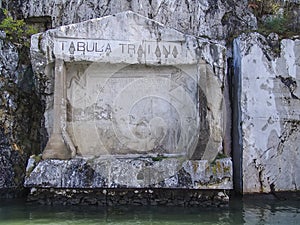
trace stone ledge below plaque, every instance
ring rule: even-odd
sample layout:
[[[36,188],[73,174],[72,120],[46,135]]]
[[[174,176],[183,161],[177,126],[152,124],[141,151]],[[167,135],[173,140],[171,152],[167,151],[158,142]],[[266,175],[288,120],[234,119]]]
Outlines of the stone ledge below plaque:
[[[27,168],[27,176],[25,180],[25,187],[48,188],[143,188],[159,188],[202,189],[232,189],[232,163],[231,158],[216,159],[212,164],[205,160],[188,160],[179,156],[142,155],[120,156],[106,156],[94,158],[76,158],[69,160],[53,160],[49,159],[34,163],[34,157],[32,157]]]

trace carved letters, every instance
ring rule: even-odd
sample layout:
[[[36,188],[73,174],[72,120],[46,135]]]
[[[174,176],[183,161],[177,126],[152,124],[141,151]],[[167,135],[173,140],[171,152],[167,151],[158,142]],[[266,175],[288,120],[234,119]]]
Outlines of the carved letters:
[[[80,56],[80,55],[95,56],[107,56],[122,55],[126,57],[130,57],[145,58],[147,57],[159,59],[167,59],[171,58],[176,59],[181,53],[182,43],[178,42],[162,42],[144,41],[130,42],[126,41],[106,40],[77,39],[58,38],[55,44],[55,53],[59,55]]]

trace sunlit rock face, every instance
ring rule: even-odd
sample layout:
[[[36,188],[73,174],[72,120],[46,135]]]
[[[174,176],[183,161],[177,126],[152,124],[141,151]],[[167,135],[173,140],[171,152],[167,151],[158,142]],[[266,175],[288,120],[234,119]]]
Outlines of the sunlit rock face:
[[[4,32],[0,32],[0,197],[13,197],[19,195],[23,189],[23,183],[25,175],[25,171],[27,160],[27,154],[39,153],[41,140],[39,134],[41,110],[42,104],[38,101],[33,84],[33,74],[30,66],[22,64],[24,57],[20,56],[18,49],[14,44],[6,40],[6,36]]]
[[[7,139],[4,133],[3,129],[1,129],[0,132],[0,136],[1,140],[0,145],[0,154],[1,152],[0,161],[0,173],[1,171],[0,178],[0,189],[16,188],[17,184],[15,183],[13,179],[14,173],[14,168],[13,170],[14,163],[12,162],[12,158],[15,157],[16,159],[17,152],[15,152],[15,154],[16,155],[12,155],[14,152],[10,147]]]
[[[73,158],[81,157],[85,158],[98,157],[100,161],[91,164],[95,166],[107,164],[103,180],[108,179],[108,187],[114,184],[129,187],[145,187],[170,179],[186,166],[191,164],[195,171],[190,171],[191,174],[205,173],[210,170],[208,166],[216,157],[218,153],[224,153],[224,142],[226,118],[226,100],[224,96],[225,77],[225,48],[221,45],[202,38],[187,35],[166,27],[159,23],[132,12],[124,12],[115,15],[64,26],[32,36],[31,55],[34,72],[49,81],[48,90],[54,90],[54,105],[52,96],[48,95],[45,117],[46,124],[50,138],[47,146],[57,152],[66,151],[51,142],[58,137],[66,144],[66,149],[71,150]],[[216,188],[230,188],[233,180],[227,179],[218,179]],[[231,173],[231,160],[225,163],[227,178]],[[112,182],[112,177],[116,172],[124,177]],[[214,173],[224,170],[222,166],[214,169]],[[44,154],[43,158],[59,158],[59,156],[52,157]],[[172,187],[171,180],[169,182],[165,187]],[[192,183],[185,186],[197,188]],[[174,187],[184,187],[176,184]],[[75,159],[73,165],[77,167]],[[53,132],[56,136],[53,140]],[[148,173],[153,174],[149,178]],[[223,181],[227,183],[223,187]]]
[[[85,188],[170,188],[193,189],[232,189],[232,163],[230,158],[220,159],[216,160],[215,164],[211,164],[206,160],[187,160],[183,161],[177,158],[161,158],[146,156],[138,158],[123,158],[118,155],[113,157],[100,157],[92,159],[77,158],[69,160],[54,160],[48,159],[37,163],[31,157],[32,164],[28,168],[28,174],[31,174],[25,180],[25,187],[46,188],[73,188],[78,189]]]
[[[299,164],[300,156],[299,150],[300,136],[300,90],[299,86],[300,82],[300,39],[285,39],[279,42],[275,35],[271,35],[267,38],[255,33],[246,35],[242,35],[235,40],[235,58],[237,70],[241,79],[240,88],[240,112],[241,119],[240,124],[243,155],[243,186],[244,192],[262,192],[295,190],[299,190],[300,180],[300,168]]]
[[[25,18],[51,16],[53,19],[52,25],[55,27],[85,21],[94,18],[99,18],[105,16],[110,15],[129,10],[140,14],[144,16],[162,23],[169,27],[174,28],[182,32],[198,36],[205,36],[214,39],[223,39],[232,34],[236,34],[237,30],[249,30],[256,27],[256,19],[249,11],[247,1],[223,1],[219,0],[207,1],[196,1],[192,0],[184,1],[179,0],[173,1],[150,0],[148,1],[134,0],[130,1],[126,0],[83,0],[78,1],[76,0],[49,0],[46,1],[42,0],[26,1],[22,2],[22,11]]]
[[[13,142],[15,145],[19,142],[17,132],[13,128],[18,126],[17,116],[15,113],[20,106],[18,101],[19,93],[16,93],[17,89],[18,75],[18,66],[19,56],[16,48],[14,45],[3,40],[5,37],[5,33],[1,31],[0,47],[1,51],[0,52],[0,197],[11,197],[9,189],[13,190],[22,187],[23,178],[22,169],[25,173],[25,160],[20,152],[13,148]],[[19,164],[19,172],[18,174],[15,167]],[[19,175],[18,179],[14,177]]]

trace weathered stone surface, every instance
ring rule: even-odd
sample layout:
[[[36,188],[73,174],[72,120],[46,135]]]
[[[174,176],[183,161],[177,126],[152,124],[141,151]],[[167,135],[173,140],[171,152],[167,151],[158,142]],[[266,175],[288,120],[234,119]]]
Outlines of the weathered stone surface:
[[[13,150],[8,148],[9,144],[7,139],[3,132],[3,130],[1,127],[0,132],[0,189],[12,188],[16,188],[17,186],[14,181],[14,167],[13,169],[14,163],[12,163],[13,157],[11,154],[13,154]]]
[[[23,184],[25,173],[27,154],[37,153],[40,149],[40,138],[39,133],[41,114],[41,105],[37,98],[34,87],[33,80],[33,74],[30,66],[26,65],[21,65],[20,62],[24,61],[19,55],[17,47],[11,43],[5,40],[5,34],[0,39],[0,197],[11,197],[19,195],[23,189]]]
[[[161,158],[157,156],[149,156],[145,157],[129,155],[125,157],[103,157],[91,159],[78,158],[70,160],[44,160],[40,162],[34,167],[28,167],[28,175],[25,181],[25,187],[54,188],[146,188],[150,187],[155,188],[172,188],[195,189],[232,189],[232,163],[230,158],[216,160],[214,164],[209,164],[208,160],[194,160],[188,161],[178,158]]]
[[[33,202],[37,202],[43,205],[85,205],[108,206],[125,206],[127,211],[131,209],[127,206],[174,206],[197,207],[228,207],[229,200],[228,196],[229,192],[225,190],[190,190],[186,189],[182,190],[174,189],[158,189],[154,188],[138,189],[121,189],[123,188],[115,189],[70,189],[34,188],[28,197],[28,201]]]
[[[19,58],[19,56],[16,47],[12,44],[3,40],[0,39],[0,50],[1,48],[0,55],[0,63],[1,77],[8,79],[9,78],[13,80],[16,80],[16,74],[15,72],[17,69]]]
[[[22,11],[25,18],[34,17],[51,16],[53,19],[53,27],[80,22],[94,18],[99,18],[105,16],[110,15],[129,10],[140,14],[144,16],[162,23],[169,27],[174,28],[182,32],[198,36],[205,36],[214,39],[223,39],[241,30],[256,28],[256,19],[249,11],[247,1],[236,1],[230,0],[224,1],[220,0],[208,1],[197,1],[193,0],[183,1],[179,0],[171,1],[151,0],[153,1],[130,0],[132,1],[122,0],[82,0],[78,1],[72,0],[38,0],[22,1]]]
[[[295,190],[299,190],[300,180],[300,168],[299,164],[300,156],[299,150],[300,136],[300,90],[299,86],[300,82],[300,40],[285,39],[276,45],[276,40],[269,46],[268,41],[274,39],[268,39],[256,33],[248,34],[244,34],[235,40],[235,58],[237,70],[241,79],[240,107],[241,113],[241,119],[240,123],[243,158],[243,192],[263,192]]]
[[[244,192],[299,190],[299,167],[296,162],[299,158],[299,151],[296,143],[299,142],[299,106],[298,102],[299,94],[299,40],[283,40],[282,45],[282,55],[278,58],[279,45],[276,35],[271,35],[266,39],[260,36],[250,35],[253,40],[243,35],[236,47],[242,58],[235,57],[242,70],[242,116],[242,130],[244,177]],[[28,18],[53,17],[53,27],[114,14],[128,9],[153,19],[187,34],[215,39],[222,39],[241,30],[257,27],[255,19],[247,10],[247,1],[155,1],[141,1],[137,0],[127,1],[103,1],[99,0],[77,1],[70,0],[58,1],[5,1],[7,8],[16,7],[15,15],[19,14],[18,7],[22,4],[22,13]],[[16,90],[32,90],[32,75],[29,70],[29,79],[24,79],[23,74],[25,67],[18,67],[19,56],[16,49],[11,43],[2,42],[6,35],[2,32],[0,36],[0,72],[1,76],[0,85],[0,124],[4,129],[0,136],[2,176],[0,184],[14,186],[11,175],[15,177],[14,164],[24,167],[24,163],[12,162],[9,157],[13,154],[20,155],[25,146],[37,150],[45,140],[36,141],[39,135],[33,127],[39,126],[39,117],[34,108],[28,91],[22,94]],[[84,71],[93,63],[81,61],[90,60],[90,52],[92,48],[108,52],[111,46],[104,46],[105,42],[95,42],[79,38],[74,44],[74,58],[70,58],[69,50],[72,42],[60,42],[61,46],[69,46],[66,52],[58,51],[52,40],[56,38],[50,32],[43,36],[37,37],[33,40],[38,47],[34,53],[33,62],[38,80],[36,84],[46,104],[45,121],[49,134],[53,123],[53,88],[54,79],[52,54],[66,54],[70,61],[80,62],[76,64],[66,64],[67,72],[73,74],[67,78],[72,85],[68,90],[68,99],[74,90],[78,91],[86,80],[88,89],[93,86],[91,77],[81,74],[77,77],[75,70],[82,67]],[[203,157],[213,159],[217,152],[221,151],[225,140],[218,127],[226,121],[215,121],[215,127],[203,120],[200,129],[200,136],[197,148],[202,150],[192,156],[197,159]],[[215,102],[214,95],[221,96],[224,85],[223,76],[215,76],[207,75],[202,90],[199,94],[204,104],[202,115],[213,121],[219,113],[220,98]],[[200,68],[202,74],[211,74],[218,69],[225,70],[226,66],[221,66],[213,60],[214,44],[202,38],[199,47],[207,46],[202,56],[206,65]],[[100,107],[93,105],[97,109],[90,113],[88,106],[81,110],[74,110],[68,115],[69,120],[80,114],[82,119],[90,117],[108,121],[112,116],[110,107]],[[139,44],[114,42],[121,45],[118,51],[128,53],[118,60],[132,64],[130,55],[134,50],[138,54]],[[142,123],[132,132],[142,139],[147,135],[149,128]],[[76,136],[83,134],[93,126],[81,129],[80,133],[72,132],[74,126],[69,124],[68,129],[71,135]],[[94,137],[87,135],[74,148],[80,149]],[[154,131],[158,133],[167,127],[160,119],[152,122],[159,125]],[[191,83],[184,81],[188,77],[184,74],[180,82],[185,92]],[[122,80],[116,76],[109,80],[109,84],[116,88],[115,82]],[[172,61],[168,59],[164,71],[172,71]],[[102,124],[96,128],[107,140],[110,135],[103,133]],[[78,150],[79,154],[87,155],[97,152],[90,149],[89,151]],[[134,66],[120,68],[128,72],[136,72]],[[153,61],[151,71],[155,66],[155,58],[147,58],[141,63]],[[204,155],[204,149],[215,149],[212,155]],[[111,146],[106,145],[103,152],[113,153]],[[139,77],[150,68],[141,66]],[[113,25],[110,33],[127,26],[120,25],[117,30]],[[184,171],[192,169],[191,165],[187,162]],[[111,67],[102,65],[105,70],[114,71]],[[81,94],[91,96],[91,92],[82,91]],[[182,176],[182,182],[193,178]],[[176,72],[185,71],[177,65]],[[177,131],[176,124],[167,123]],[[252,72],[260,75],[252,79]],[[104,54],[98,60],[106,61]],[[205,111],[204,109],[213,109],[214,113]],[[171,185],[174,180],[170,179],[166,182]],[[137,34],[143,38],[144,31]],[[166,150],[157,147],[157,152]],[[172,114],[166,114],[176,117],[176,111]],[[76,100],[75,106],[82,104]],[[32,126],[33,117],[37,118]],[[19,184],[24,175],[20,175]],[[294,11],[295,17],[300,13]],[[55,52],[48,49],[54,47]],[[136,108],[142,109],[137,103]],[[115,143],[116,138],[109,142]],[[278,50],[272,53],[272,48]],[[267,142],[261,137],[267,137]],[[216,50],[218,56],[220,48]],[[210,85],[210,78],[214,79]],[[169,53],[166,47],[165,54]],[[223,138],[213,139],[217,136]]]
[[[23,185],[25,174],[26,156],[15,150],[10,147],[8,143],[3,143],[3,141],[0,145],[0,198],[10,198],[19,197],[25,194]],[[0,138],[5,139],[1,130],[0,128]]]
[[[175,30],[167,28],[161,24],[132,12],[126,12],[115,15],[61,27],[33,36],[31,49],[32,61],[36,73],[53,83],[53,65],[58,79],[62,79],[57,84],[65,83],[62,88],[56,88],[62,92],[62,97],[54,103],[61,112],[52,114],[52,99],[48,96],[46,112],[46,124],[49,133],[53,130],[52,125],[58,127],[62,136],[70,149],[82,156],[94,156],[116,154],[154,153],[183,155],[191,159],[206,159],[212,161],[218,153],[223,151],[224,124],[226,119],[224,109],[225,99],[223,94],[225,63],[225,48],[217,43],[211,42],[206,39],[185,35]],[[57,118],[51,125],[51,117]]]

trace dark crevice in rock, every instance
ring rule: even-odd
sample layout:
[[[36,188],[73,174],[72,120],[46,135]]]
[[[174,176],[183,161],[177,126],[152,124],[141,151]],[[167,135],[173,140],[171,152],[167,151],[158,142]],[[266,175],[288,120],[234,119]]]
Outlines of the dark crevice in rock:
[[[207,119],[207,109],[208,111],[207,104],[207,99],[203,90],[200,87],[198,88],[199,92],[198,91],[200,105],[199,106],[200,129],[198,141],[196,149],[194,153],[192,154],[191,159],[201,159],[205,151],[208,141],[209,141],[210,131],[209,121]]]
[[[259,178],[260,190],[262,192],[264,192],[263,177],[263,169],[261,169],[258,171],[259,175],[258,173]]]
[[[286,143],[290,141],[291,138],[290,138],[295,132],[299,132],[300,130],[300,121],[296,120],[286,120],[284,123],[283,127],[283,131],[281,135],[279,136],[280,140],[280,141],[277,147],[277,154],[278,156],[282,154],[285,149],[286,151]]]
[[[1,51],[0,58],[0,125],[0,178],[0,190],[7,190],[8,195],[1,194],[0,197],[11,196],[18,196],[25,193],[23,186],[28,155],[41,153],[41,141],[40,137],[41,121],[43,110],[43,105],[40,100],[39,95],[36,91],[35,83],[35,79],[30,63],[28,47],[17,47],[6,40],[0,40],[0,47]]]
[[[279,78],[282,83],[288,88],[290,93],[291,93],[291,97],[294,99],[300,100],[300,98],[294,94],[294,93],[297,88],[297,81],[291,77],[284,77],[280,75],[275,77],[278,78]]]
[[[25,22],[30,25],[34,26],[39,32],[43,32],[47,30],[52,28],[52,20],[50,16],[36,16],[32,17],[29,17],[25,19]]]

